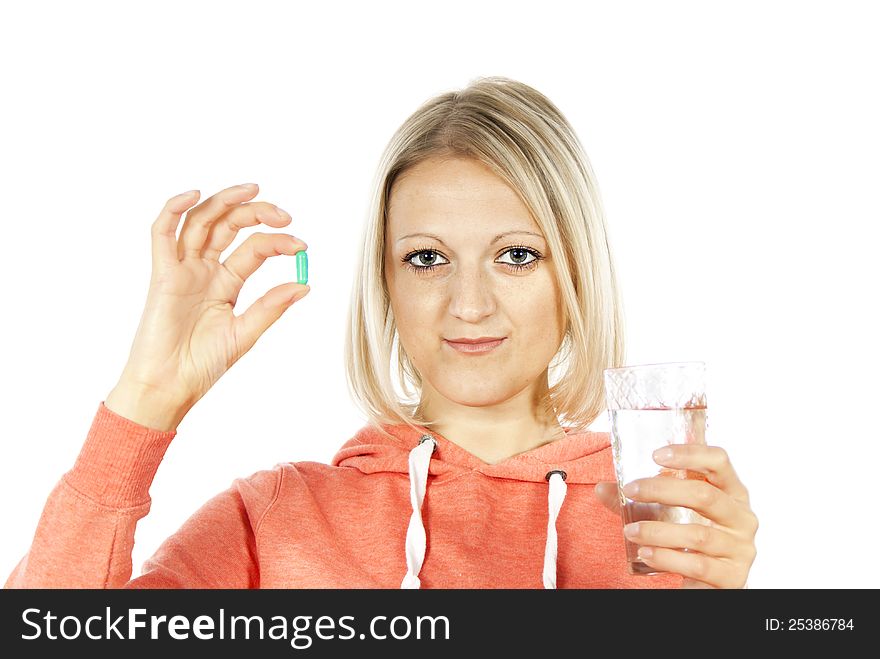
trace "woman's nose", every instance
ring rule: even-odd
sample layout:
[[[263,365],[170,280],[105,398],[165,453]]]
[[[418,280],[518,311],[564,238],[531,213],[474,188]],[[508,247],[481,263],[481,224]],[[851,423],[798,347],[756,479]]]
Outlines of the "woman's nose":
[[[496,307],[495,295],[492,290],[490,276],[476,268],[466,268],[453,275],[449,282],[450,313],[468,322],[474,322],[485,316],[493,314]]]

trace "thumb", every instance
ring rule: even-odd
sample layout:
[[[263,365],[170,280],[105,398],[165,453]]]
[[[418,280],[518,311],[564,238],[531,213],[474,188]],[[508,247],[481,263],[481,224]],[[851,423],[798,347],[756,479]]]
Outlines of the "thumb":
[[[594,489],[596,496],[605,507],[614,513],[620,515],[620,509],[618,489],[616,482],[598,482]]]
[[[247,352],[270,326],[275,323],[288,308],[307,295],[310,291],[310,286],[302,284],[284,284],[271,289],[260,298],[254,301],[244,314],[236,319],[241,344],[243,352]]]

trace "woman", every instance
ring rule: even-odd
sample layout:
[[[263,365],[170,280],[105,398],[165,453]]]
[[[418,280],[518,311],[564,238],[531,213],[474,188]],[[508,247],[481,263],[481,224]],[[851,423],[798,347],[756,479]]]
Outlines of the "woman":
[[[152,228],[152,277],[144,313],[120,381],[100,405],[77,462],[51,492],[30,550],[7,581],[7,587],[92,587],[278,588],[283,587],[609,588],[744,587],[753,558],[757,518],[723,449],[682,445],[661,465],[703,471],[709,480],[643,479],[633,499],[693,507],[713,522],[707,527],[643,521],[628,537],[645,548],[644,561],[665,573],[645,577],[627,573],[608,434],[585,430],[604,409],[602,370],[624,364],[623,324],[601,204],[588,160],[566,119],[548,99],[529,86],[504,78],[485,78],[426,102],[396,132],[384,154],[365,231],[359,277],[353,289],[345,354],[352,395],[370,422],[342,446],[330,464],[285,463],[236,481],[199,510],[145,562],[142,575],[132,579],[131,555],[136,524],[150,510],[149,486],[182,417],[288,308],[310,292],[307,284],[291,283],[275,287],[237,318],[232,311],[243,282],[270,256],[296,253],[308,247],[293,235],[255,232],[222,263],[218,259],[242,228],[262,223],[279,229],[292,218],[271,203],[254,201],[256,184],[230,187],[196,205],[198,190],[169,199]]]

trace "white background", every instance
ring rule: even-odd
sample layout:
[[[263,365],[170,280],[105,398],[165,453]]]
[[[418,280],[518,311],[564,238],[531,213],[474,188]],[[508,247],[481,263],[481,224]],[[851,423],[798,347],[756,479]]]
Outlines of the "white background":
[[[873,514],[878,470],[877,389],[877,310],[880,147],[878,77],[880,23],[871,2],[442,2],[321,3],[321,10],[282,2],[16,3],[0,19],[2,242],[2,411],[4,420],[0,488],[4,520],[0,565],[4,580],[30,544],[46,496],[75,459],[99,405],[118,380],[140,317],[150,273],[150,226],[167,197],[197,187],[205,198],[223,187],[251,181],[295,219],[285,230],[309,242],[311,294],[282,317],[185,417],[152,486],[153,510],[137,527],[134,570],[203,502],[242,476],[286,460],[328,460],[364,422],[348,397],[341,355],[356,246],[380,153],[396,127],[424,100],[483,75],[506,75],[536,87],[554,101],[578,132],[599,179],[625,297],[631,363],[706,360],[709,374],[710,442],[727,447],[761,521],[750,587],[880,587],[873,564],[880,535]],[[236,314],[273,286],[296,279],[293,257],[274,257],[246,282]]]

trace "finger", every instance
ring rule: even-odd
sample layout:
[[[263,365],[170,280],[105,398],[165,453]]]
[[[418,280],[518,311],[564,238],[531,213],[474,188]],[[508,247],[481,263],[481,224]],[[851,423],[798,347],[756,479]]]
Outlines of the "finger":
[[[282,254],[293,255],[305,249],[305,244],[301,241],[292,236],[284,234],[256,232],[250,235],[222,264],[239,282],[240,287],[268,258]],[[294,291],[290,290],[291,296]]]
[[[708,482],[699,480],[689,480],[658,476],[650,478],[634,480],[624,486],[623,491],[626,496],[635,501],[654,502],[672,506],[682,506],[693,509],[710,520],[729,528],[739,528],[744,526],[746,508],[734,500],[730,495]]]
[[[257,225],[261,223],[277,228],[285,226],[291,222],[292,218],[287,212],[273,204],[266,202],[249,202],[234,206],[214,222],[211,226],[201,251],[201,257],[217,261],[222,252],[234,241],[240,229]]]
[[[748,492],[736,473],[726,451],[722,447],[697,444],[670,444],[654,452],[654,461],[665,467],[697,471],[705,475],[708,481],[727,493],[735,499],[749,505],[749,497]]]
[[[269,327],[292,305],[307,295],[310,290],[310,286],[299,284],[283,284],[268,291],[265,295],[258,299],[240,316],[236,318],[234,328],[238,345],[242,347],[242,355],[249,350]]]
[[[690,524],[653,521],[641,521],[625,525],[624,534],[630,541],[640,545],[678,549],[688,549],[712,556],[728,558],[736,558],[740,555],[738,537],[720,528],[701,524]]]
[[[178,262],[176,231],[182,214],[197,202],[200,194],[199,190],[191,190],[168,199],[151,228],[152,240],[152,263],[153,271],[156,272],[163,266]]]
[[[746,575],[743,570],[732,564],[726,559],[708,556],[697,552],[687,552],[674,549],[658,547],[641,547],[638,554],[639,558],[647,564],[660,570],[677,573],[687,578],[691,578],[717,588],[742,588],[745,583]]]
[[[619,491],[616,482],[601,482],[596,484],[594,490],[597,497],[601,503],[613,513],[620,515],[620,508]]]
[[[187,258],[199,258],[212,223],[227,212],[231,207],[253,198],[260,191],[256,183],[235,186],[225,189],[210,197],[189,211],[179,236],[177,245],[178,261]]]
[[[685,578],[682,583],[681,589],[711,589],[716,588],[711,585],[704,582],[689,578]]]

